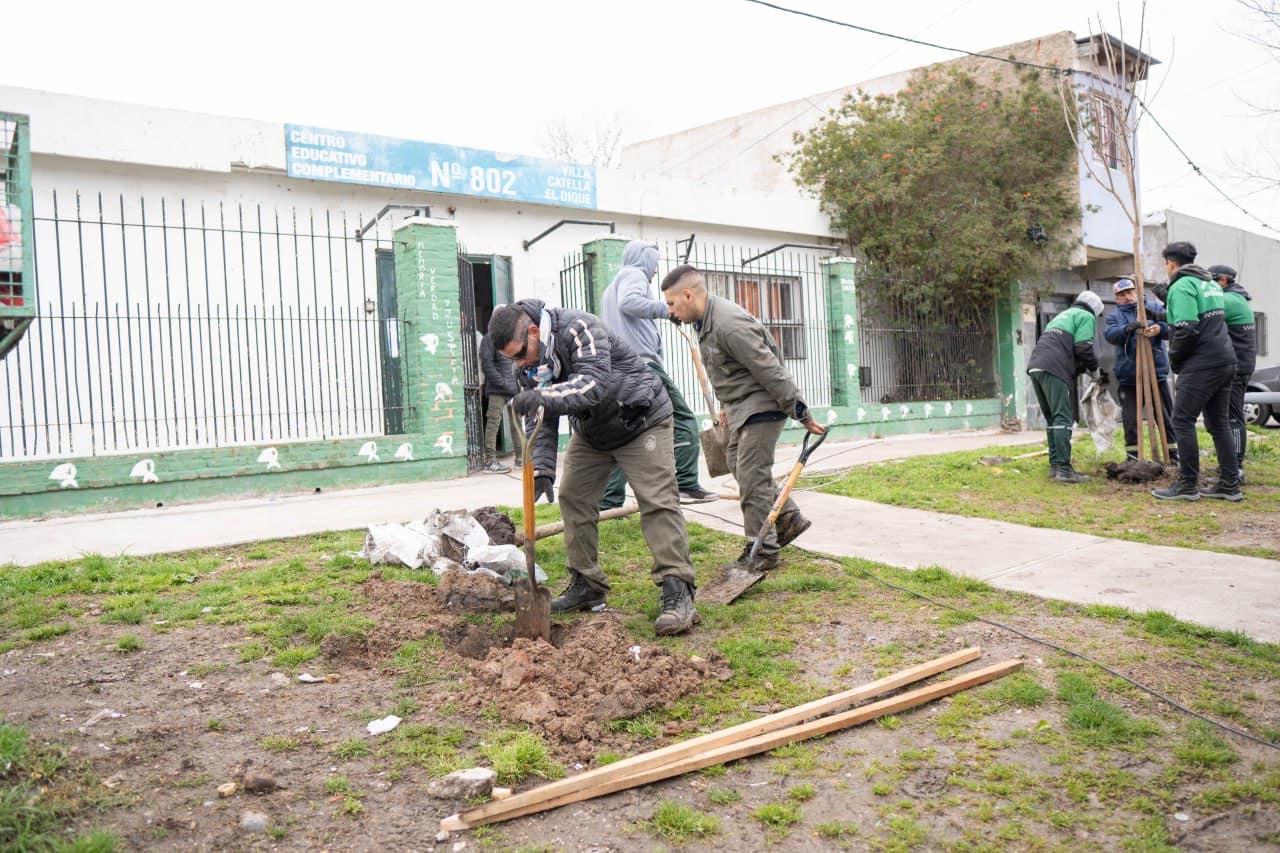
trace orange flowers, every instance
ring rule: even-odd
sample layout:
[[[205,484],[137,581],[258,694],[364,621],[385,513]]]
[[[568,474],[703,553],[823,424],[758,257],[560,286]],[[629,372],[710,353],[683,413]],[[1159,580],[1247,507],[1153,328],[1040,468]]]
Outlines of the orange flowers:
[[[882,159],[887,160],[892,159],[892,154],[887,152],[882,155]]]

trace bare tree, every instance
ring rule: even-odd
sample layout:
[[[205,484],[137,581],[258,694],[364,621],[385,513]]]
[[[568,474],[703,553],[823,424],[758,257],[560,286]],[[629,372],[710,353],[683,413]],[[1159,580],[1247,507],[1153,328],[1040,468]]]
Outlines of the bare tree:
[[[1246,10],[1258,26],[1238,35],[1244,39],[1264,49],[1276,64],[1280,66],[1280,0],[1237,0],[1238,4]],[[1229,160],[1232,166],[1245,180],[1258,186],[1260,190],[1280,188],[1280,157],[1274,149],[1268,149],[1265,156],[1269,163]],[[1244,101],[1261,118],[1273,120],[1280,116],[1280,103],[1259,103]]]
[[[544,129],[544,152],[551,158],[570,162],[587,163],[603,168],[617,168],[620,160],[623,123],[620,115],[615,113],[607,117],[595,120],[588,131],[573,125],[563,116],[547,123]]]
[[[1132,48],[1127,41],[1123,17],[1119,21],[1117,38],[1108,34],[1099,19],[1099,34],[1092,39],[1097,47],[1095,57],[1101,71],[1059,75],[1059,91],[1067,124],[1081,149],[1081,161],[1089,177],[1100,185],[1117,203],[1130,224],[1138,320],[1144,328],[1147,324],[1144,273],[1142,263],[1142,214],[1137,184],[1136,155],[1137,132],[1144,113],[1142,102],[1151,59],[1143,49],[1146,43],[1145,22],[1146,2],[1142,3],[1139,15],[1137,35]],[[1162,410],[1150,339],[1139,333],[1136,348],[1137,375],[1135,383],[1139,428],[1138,456],[1145,459],[1141,425],[1146,424],[1152,456],[1168,463],[1168,436]]]

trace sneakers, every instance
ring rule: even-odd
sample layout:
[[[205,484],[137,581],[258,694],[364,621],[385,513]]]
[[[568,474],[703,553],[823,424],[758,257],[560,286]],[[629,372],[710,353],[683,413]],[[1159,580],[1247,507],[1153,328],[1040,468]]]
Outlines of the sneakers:
[[[693,600],[693,586],[676,577],[666,577],[661,588],[661,612],[655,623],[655,633],[659,636],[670,636],[686,632],[691,629],[697,618]]]
[[[1244,498],[1241,490],[1239,481],[1232,484],[1226,484],[1220,479],[1212,484],[1198,490],[1199,497],[1225,500],[1233,502],[1241,502]]]
[[[579,572],[571,570],[571,580],[569,586],[558,596],[551,601],[551,610],[552,614],[602,609],[605,605],[605,594],[592,587]]]
[[[780,549],[791,543],[812,526],[812,522],[797,512],[792,512],[781,516],[777,519],[775,527],[778,544]]]
[[[693,504],[704,503],[714,501],[719,499],[719,495],[703,489],[699,484],[687,489],[681,489],[679,492],[679,500],[681,504]]]
[[[1196,501],[1200,499],[1201,494],[1194,480],[1177,479],[1167,488],[1153,490],[1152,495],[1158,499],[1167,500],[1177,500]]]
[[[1055,482],[1066,484],[1077,484],[1091,481],[1090,477],[1074,470],[1069,464],[1065,466],[1055,466],[1051,468],[1050,476]]]
[[[491,460],[480,469],[482,473],[499,474],[505,474],[509,473],[511,469],[501,464],[495,459]]]

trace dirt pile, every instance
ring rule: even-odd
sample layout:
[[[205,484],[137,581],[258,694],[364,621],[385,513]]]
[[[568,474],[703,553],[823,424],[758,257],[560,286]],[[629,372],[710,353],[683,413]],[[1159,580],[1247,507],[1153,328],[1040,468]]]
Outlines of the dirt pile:
[[[495,706],[504,717],[560,740],[572,742],[601,740],[608,721],[631,717],[653,708],[667,707],[676,700],[697,691],[706,678],[730,678],[728,662],[717,653],[706,659],[680,657],[664,647],[634,645],[616,616],[604,615],[567,626],[562,646],[517,638],[509,648],[493,647],[482,663],[475,664],[463,692],[463,700],[475,709]]]
[[[516,544],[516,528],[511,518],[494,507],[488,506],[474,510],[470,514],[485,530],[489,536],[490,543],[495,545]]]

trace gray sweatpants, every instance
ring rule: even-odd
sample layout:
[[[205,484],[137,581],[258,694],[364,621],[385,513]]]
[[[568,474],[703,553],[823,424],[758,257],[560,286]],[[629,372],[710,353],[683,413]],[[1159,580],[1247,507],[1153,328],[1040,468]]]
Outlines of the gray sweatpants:
[[[660,586],[665,578],[674,576],[694,585],[695,577],[689,554],[687,529],[679,504],[676,477],[672,418],[643,432],[626,445],[611,451],[597,451],[575,434],[570,438],[564,457],[564,474],[559,490],[559,501],[563,518],[568,568],[581,574],[594,589],[607,593],[611,585],[598,563],[598,536],[599,508],[606,484],[615,465],[621,468],[636,495],[640,510],[642,533],[653,558],[651,574],[654,583]]]
[[[754,540],[766,520],[778,493],[772,474],[777,442],[785,425],[785,419],[752,423],[730,432],[727,449],[728,464],[738,485],[741,509],[744,517],[744,532],[748,540]],[[776,556],[779,552],[775,529],[771,528],[762,543],[759,554],[767,556]],[[779,519],[800,510],[789,496],[779,515]]]

